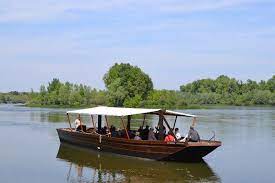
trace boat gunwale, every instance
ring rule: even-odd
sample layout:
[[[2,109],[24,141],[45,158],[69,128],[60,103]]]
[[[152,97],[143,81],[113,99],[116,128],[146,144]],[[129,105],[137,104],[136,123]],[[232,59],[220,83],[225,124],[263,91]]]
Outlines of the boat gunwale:
[[[105,135],[98,134],[92,133],[80,132],[73,130],[72,132],[70,128],[58,128],[57,131],[60,131],[58,130],[65,132],[69,134],[74,134],[87,137],[91,137],[96,138],[100,136],[101,136],[102,139],[107,140],[111,140],[112,142],[129,144],[140,145],[161,145],[169,147],[169,146],[174,147],[181,146],[179,147],[198,146],[217,146],[217,147],[221,146],[221,141],[211,140],[212,141],[206,140],[202,140],[198,142],[168,142],[160,141],[142,140],[138,140],[121,138],[113,137],[109,137]]]

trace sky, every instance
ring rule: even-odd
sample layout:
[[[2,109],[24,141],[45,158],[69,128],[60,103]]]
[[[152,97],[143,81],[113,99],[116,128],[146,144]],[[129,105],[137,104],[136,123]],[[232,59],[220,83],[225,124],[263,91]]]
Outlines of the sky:
[[[82,83],[100,89],[104,89],[103,76],[114,63],[126,62],[139,67],[152,78],[155,89],[179,89],[180,85],[202,78],[214,78],[222,74],[242,80],[252,79],[257,81],[270,79],[275,72],[275,1],[265,0],[162,0],[155,1],[139,0],[5,0],[0,0],[0,93],[14,90],[21,91],[39,90],[40,84],[46,84],[54,78],[75,83]]]

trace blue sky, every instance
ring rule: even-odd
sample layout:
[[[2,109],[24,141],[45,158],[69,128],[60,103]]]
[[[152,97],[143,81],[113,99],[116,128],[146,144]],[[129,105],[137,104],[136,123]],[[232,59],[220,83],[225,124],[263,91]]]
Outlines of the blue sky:
[[[93,87],[103,89],[104,85],[102,77],[115,62],[127,62],[140,67],[151,76],[156,89],[179,89],[179,85],[201,78],[216,77],[222,74],[244,80],[250,78],[258,81],[270,78],[275,72],[275,1],[265,0],[198,0],[194,1],[174,0],[160,0],[156,1],[140,0],[47,0],[0,0],[0,91],[8,91],[13,90],[28,91],[32,88],[37,90],[41,84],[45,84],[55,77],[59,78],[63,81],[67,81],[87,84]]]

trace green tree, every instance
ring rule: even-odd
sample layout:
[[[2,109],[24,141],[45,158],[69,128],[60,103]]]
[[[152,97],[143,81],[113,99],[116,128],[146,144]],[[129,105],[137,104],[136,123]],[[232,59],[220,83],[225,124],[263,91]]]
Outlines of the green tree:
[[[108,90],[108,96],[110,104],[114,106],[123,106],[126,99],[127,99],[127,104],[129,104],[129,100],[134,97],[136,101],[140,96],[141,100],[145,100],[148,96],[149,92],[153,90],[153,84],[150,77],[146,74],[139,68],[137,66],[133,66],[128,63],[126,64],[124,63],[118,64],[117,63],[109,69],[109,71],[105,74],[103,79],[105,83],[105,85]]]
[[[266,84],[267,84],[267,88],[272,92],[275,92],[275,76],[274,74],[272,78],[268,80]]]
[[[54,78],[48,85],[47,89],[49,93],[53,92],[54,91],[58,91],[61,86],[61,82],[58,80],[60,79]]]

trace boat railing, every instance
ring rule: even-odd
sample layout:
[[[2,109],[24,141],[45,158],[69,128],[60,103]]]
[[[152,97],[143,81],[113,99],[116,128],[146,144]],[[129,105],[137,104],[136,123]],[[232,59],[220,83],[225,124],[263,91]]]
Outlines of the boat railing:
[[[212,131],[213,135],[209,140],[209,141],[214,140],[215,142],[215,131]]]

